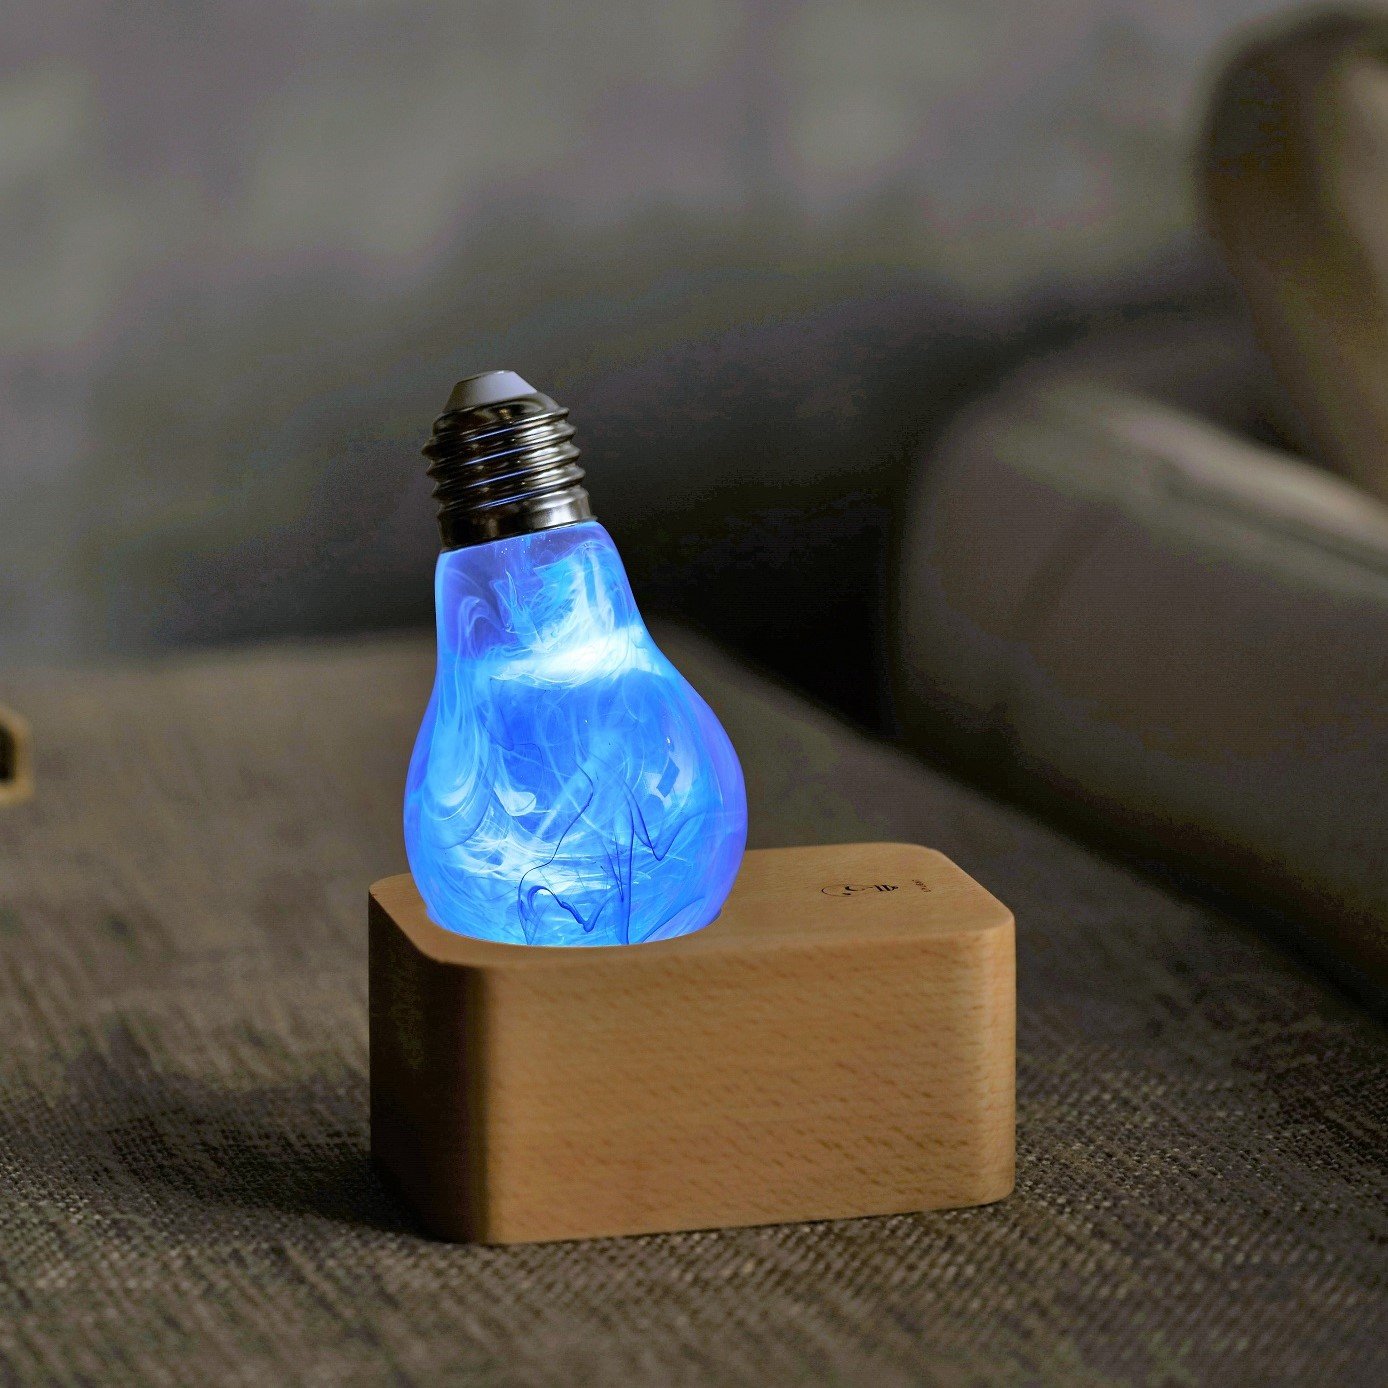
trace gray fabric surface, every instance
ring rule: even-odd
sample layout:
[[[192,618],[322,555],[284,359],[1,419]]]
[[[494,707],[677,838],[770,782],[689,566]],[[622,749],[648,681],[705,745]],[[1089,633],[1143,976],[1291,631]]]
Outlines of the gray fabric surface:
[[[16,1383],[922,1383],[1370,1383],[1381,1380],[1388,1236],[1383,1162],[1388,1080],[1383,1030],[1257,936],[876,745],[681,638],[663,642],[722,716],[746,764],[756,845],[894,836],[940,847],[1016,910],[1019,924],[1020,1153],[1017,1194],[997,1207],[940,1214],[513,1249],[451,1247],[423,1240],[367,1167],[365,886],[402,866],[398,804],[407,754],[427,691],[431,651],[414,639],[369,645],[251,651],[154,669],[5,679],[0,698],[30,715],[37,737],[37,799],[0,815],[0,1380]]]
[[[991,762],[997,780],[1047,810],[1063,808],[1145,853],[1180,860],[1188,870],[1281,914],[1319,956],[1365,994],[1388,989],[1388,509],[1337,477],[1140,393],[1110,388],[1083,355],[1062,356],[1007,383],[958,422],[925,469],[901,553],[898,715],[908,740]],[[1115,337],[1109,368],[1131,358],[1131,344]]]

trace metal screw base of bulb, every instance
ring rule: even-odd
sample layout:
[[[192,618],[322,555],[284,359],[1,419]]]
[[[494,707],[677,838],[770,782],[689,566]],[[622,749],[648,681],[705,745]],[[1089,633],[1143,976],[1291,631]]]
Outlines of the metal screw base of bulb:
[[[510,372],[488,372],[457,383],[444,413],[435,421],[430,442],[422,451],[430,460],[443,549],[454,549],[592,519],[588,496],[581,484],[584,475],[567,410]]]

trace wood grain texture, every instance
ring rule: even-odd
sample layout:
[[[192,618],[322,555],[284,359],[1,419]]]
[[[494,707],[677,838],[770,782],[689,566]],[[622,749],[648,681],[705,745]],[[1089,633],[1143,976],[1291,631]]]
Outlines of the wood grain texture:
[[[29,727],[27,721],[10,709],[0,706],[0,807],[28,799],[33,790]]]
[[[618,949],[531,949],[474,940],[432,924],[408,874],[381,881],[370,892],[372,1154],[436,1234],[449,1239],[506,1243],[888,1213],[988,1203],[1010,1193],[1014,1170],[1015,934],[1010,911],[940,853],[900,843],[750,851],[722,916],[704,931],[672,941]]]

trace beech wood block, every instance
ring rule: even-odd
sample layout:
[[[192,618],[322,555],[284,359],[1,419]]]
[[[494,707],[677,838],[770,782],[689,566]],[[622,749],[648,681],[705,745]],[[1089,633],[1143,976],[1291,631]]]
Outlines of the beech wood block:
[[[899,843],[750,851],[720,918],[700,932],[654,944],[591,948],[526,947],[475,940],[432,923],[409,874],[385,879],[370,889],[371,1138],[373,1158],[437,1235],[452,1240],[507,1243],[893,1213],[986,1203],[1006,1197],[1013,1185],[1015,1106],[1015,929],[1010,911],[939,852]]]

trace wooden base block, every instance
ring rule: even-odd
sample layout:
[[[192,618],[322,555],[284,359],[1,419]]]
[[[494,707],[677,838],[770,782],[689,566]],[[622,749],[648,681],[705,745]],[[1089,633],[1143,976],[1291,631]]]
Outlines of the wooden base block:
[[[1014,1167],[1014,930],[1011,912],[941,854],[913,845],[873,844],[751,851],[719,920],[696,934],[654,944],[600,948],[529,948],[472,940],[432,923],[408,874],[376,883],[370,902],[371,1142],[375,1160],[441,1238],[506,1243],[879,1214],[987,1203],[1010,1193]]]

